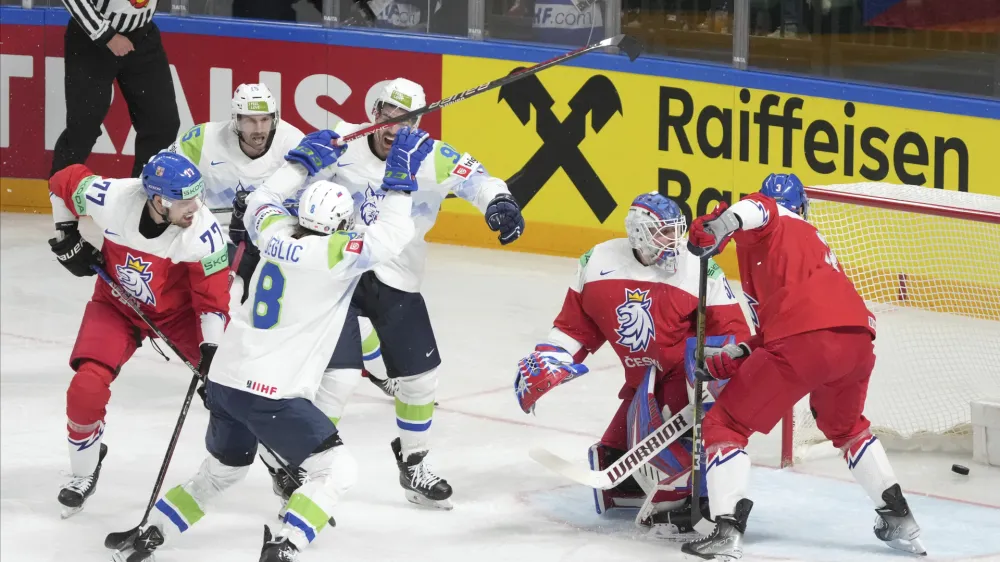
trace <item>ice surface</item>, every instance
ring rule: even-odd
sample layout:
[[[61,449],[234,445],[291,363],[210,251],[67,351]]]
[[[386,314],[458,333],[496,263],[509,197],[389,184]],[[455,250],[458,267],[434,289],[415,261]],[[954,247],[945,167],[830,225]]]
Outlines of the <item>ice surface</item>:
[[[575,260],[513,253],[431,245],[425,293],[444,361],[430,462],[455,488],[453,512],[433,511],[412,506],[403,498],[389,444],[396,433],[392,403],[373,386],[363,382],[341,425],[343,438],[361,464],[360,480],[335,513],[339,526],[323,533],[301,557],[304,562],[416,560],[535,561],[683,560],[678,542],[644,536],[631,525],[632,512],[605,518],[594,515],[591,492],[546,471],[527,457],[528,448],[541,445],[584,465],[586,448],[598,438],[616,407],[621,375],[613,354],[605,349],[589,360],[592,372],[539,402],[536,417],[522,414],[513,396],[514,364],[546,334],[575,269]],[[113,383],[105,441],[110,447],[97,491],[81,514],[61,521],[56,496],[69,468],[65,440],[65,392],[71,376],[67,361],[94,279],[76,279],[57,264],[45,241],[51,234],[51,217],[2,214],[0,220],[0,560],[9,561],[105,562],[111,557],[102,545],[106,533],[133,527],[140,519],[191,376],[177,359],[166,362],[146,343]],[[872,535],[873,509],[838,458],[816,460],[789,471],[772,470],[778,458],[777,435],[755,437],[750,446],[756,467],[752,482],[753,506],[745,560],[902,560],[909,557],[886,548]],[[889,452],[924,532],[932,560],[1000,560],[1000,468],[985,467],[960,456]],[[162,550],[157,561],[251,562],[259,556],[263,523],[272,523],[278,508],[265,468],[255,465],[247,480],[217,502],[198,525]],[[206,412],[197,402],[192,408],[166,482],[169,488],[193,474],[204,457]],[[949,472],[954,461],[972,468],[966,478]],[[97,232],[85,221],[83,231],[94,240]]]

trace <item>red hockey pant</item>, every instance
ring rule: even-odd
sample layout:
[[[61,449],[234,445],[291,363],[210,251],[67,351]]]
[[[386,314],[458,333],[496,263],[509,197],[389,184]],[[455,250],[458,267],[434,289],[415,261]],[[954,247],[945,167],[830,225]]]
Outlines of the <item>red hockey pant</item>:
[[[70,439],[77,440],[87,437],[105,419],[107,405],[110,399],[110,384],[117,376],[120,369],[135,352],[142,339],[153,333],[140,318],[131,315],[127,316],[114,305],[105,301],[98,296],[87,305],[69,364],[76,371],[67,392],[67,413]],[[191,310],[157,326],[190,361],[197,363],[199,357],[200,325],[195,314]]]
[[[768,343],[754,350],[725,388],[703,421],[703,436],[706,452],[710,453],[713,446],[731,444],[745,448],[750,435],[756,432],[769,433],[785,413],[806,395],[810,394],[810,404],[819,429],[840,449],[869,428],[870,423],[862,414],[867,393],[868,384],[875,360],[870,332],[861,328],[834,328],[794,335]]]

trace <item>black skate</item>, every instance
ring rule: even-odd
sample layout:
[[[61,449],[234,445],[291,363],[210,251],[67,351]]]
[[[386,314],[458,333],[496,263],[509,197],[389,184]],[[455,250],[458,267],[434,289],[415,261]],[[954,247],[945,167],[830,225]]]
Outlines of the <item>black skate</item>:
[[[134,529],[129,540],[127,540],[125,546],[113,552],[112,556],[113,562],[152,562],[155,549],[163,545],[165,540],[163,535],[159,528],[154,525],[151,525],[144,530]]]
[[[450,510],[453,506],[449,499],[453,493],[452,488],[446,481],[432,473],[424,461],[428,451],[422,451],[411,453],[405,461],[402,458],[400,438],[396,438],[391,442],[391,447],[395,456],[400,473],[400,484],[404,489],[407,500],[413,503],[441,509]]]
[[[282,498],[283,502],[287,502],[300,485],[305,478],[305,471],[299,467],[289,467],[289,470],[295,471],[295,479],[284,470],[280,468],[273,468],[264,462],[269,472],[272,479],[272,487],[274,494]],[[262,455],[261,460],[265,460]]]
[[[296,562],[298,559],[298,548],[285,537],[272,537],[270,529],[265,525],[264,536],[264,541],[259,562]]]
[[[706,559],[731,561],[740,559],[743,555],[742,543],[748,517],[753,504],[751,500],[744,498],[737,502],[734,515],[723,515],[716,518],[716,527],[710,535],[702,539],[686,543],[682,547],[682,552]]]
[[[399,385],[397,381],[391,378],[381,379],[373,375],[368,371],[364,372],[366,378],[383,392],[387,397],[394,397],[399,389]]]
[[[895,484],[882,493],[882,500],[887,503],[885,507],[876,509],[877,517],[874,529],[875,536],[892,548],[913,554],[926,555],[926,550],[919,538],[921,529],[915,520],[911,512],[898,484]]]
[[[93,473],[85,477],[73,476],[71,481],[62,488],[58,495],[58,502],[64,506],[61,516],[64,519],[68,518],[82,510],[86,501],[96,490],[102,463],[108,451],[107,445],[100,443],[99,461]]]

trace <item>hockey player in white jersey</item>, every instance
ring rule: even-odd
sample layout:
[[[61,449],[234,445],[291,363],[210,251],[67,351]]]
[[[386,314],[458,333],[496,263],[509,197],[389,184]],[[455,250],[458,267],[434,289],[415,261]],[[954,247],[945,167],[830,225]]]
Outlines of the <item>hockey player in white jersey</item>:
[[[117,561],[138,562],[150,559],[154,550],[201,519],[209,503],[246,476],[260,442],[289,464],[304,469],[304,482],[286,504],[281,527],[274,536],[266,526],[260,562],[292,562],[328,523],[333,507],[357,479],[357,464],[341,439],[334,423],[313,404],[325,383],[325,367],[338,340],[360,274],[397,255],[414,234],[410,193],[418,190],[413,175],[433,145],[425,132],[404,130],[397,136],[388,170],[393,173],[378,188],[386,193],[379,204],[380,218],[363,233],[352,231],[354,205],[346,188],[327,181],[312,182],[302,194],[298,220],[285,209],[282,202],[306,175],[299,164],[311,174],[334,163],[342,149],[331,147],[336,134],[327,130],[310,134],[287,156],[291,162],[249,196],[245,222],[250,239],[262,249],[262,260],[253,277],[250,298],[238,312],[225,333],[208,376],[207,401],[211,414],[206,440],[209,455],[193,478],[159,498],[146,526],[135,529],[114,554]]]
[[[388,377],[398,383],[395,399],[395,411],[399,435],[391,444],[400,473],[400,483],[409,502],[450,509],[451,485],[431,471],[425,458],[429,450],[429,431],[432,422],[440,361],[439,351],[420,289],[427,249],[424,237],[433,225],[445,197],[452,193],[472,203],[483,213],[488,227],[498,233],[500,244],[510,244],[521,235],[525,225],[519,207],[501,179],[490,176],[476,159],[440,141],[434,141],[433,155],[424,160],[415,177],[420,188],[413,196],[413,214],[417,233],[399,257],[380,265],[363,276],[354,297],[355,307],[348,316],[356,313],[371,319],[381,343],[381,353]],[[335,166],[328,169],[338,183],[349,187],[355,200],[360,221],[367,225],[374,224],[378,214],[378,203],[385,195],[377,188],[388,172],[386,158],[402,125],[418,126],[419,118],[378,132],[350,144]],[[423,88],[410,80],[399,78],[387,83],[371,108],[374,122],[384,121],[427,105]],[[362,367],[361,336],[348,321],[328,367],[344,374]],[[340,380],[335,392],[322,396],[318,405],[332,417],[340,418],[349,397],[360,378]],[[368,125],[344,123],[336,125],[335,131],[344,136]]]
[[[285,163],[285,155],[299,144],[304,135],[299,129],[281,119],[276,100],[265,84],[241,84],[235,91],[231,104],[231,120],[201,123],[182,134],[167,150],[184,155],[198,167],[205,181],[205,204],[212,209],[226,209],[225,218],[229,217],[228,209],[232,207],[234,198],[238,192],[251,190],[260,185]],[[254,245],[247,244],[241,262],[233,265],[239,274],[234,290],[246,300],[249,280],[260,257]],[[229,260],[233,262],[236,244],[244,240],[245,232],[241,224],[230,224],[230,233]]]

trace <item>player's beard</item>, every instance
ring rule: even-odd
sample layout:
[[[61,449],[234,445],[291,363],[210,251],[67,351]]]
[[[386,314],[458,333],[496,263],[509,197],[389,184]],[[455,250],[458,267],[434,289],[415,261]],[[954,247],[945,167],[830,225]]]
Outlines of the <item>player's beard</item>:
[[[245,150],[248,156],[255,157],[259,156],[266,150],[269,132],[260,132],[241,135]]]
[[[385,159],[390,151],[396,135],[390,130],[384,130],[375,134],[375,140],[380,152],[379,156]]]

